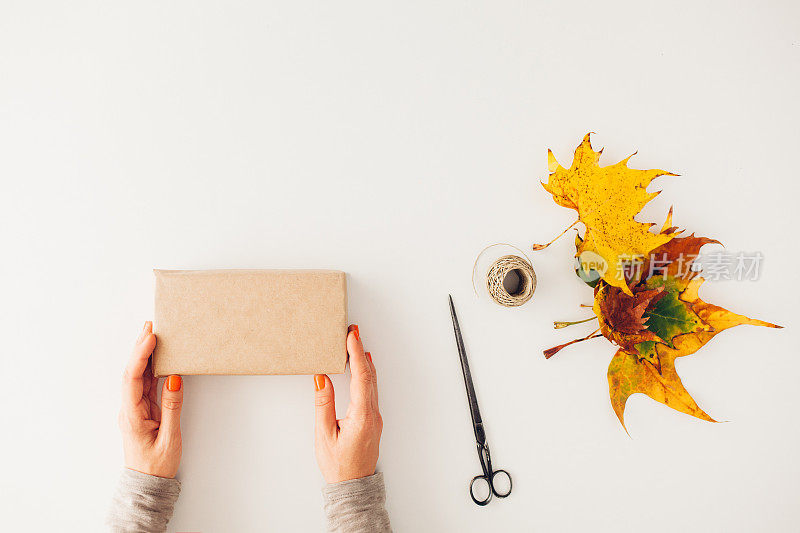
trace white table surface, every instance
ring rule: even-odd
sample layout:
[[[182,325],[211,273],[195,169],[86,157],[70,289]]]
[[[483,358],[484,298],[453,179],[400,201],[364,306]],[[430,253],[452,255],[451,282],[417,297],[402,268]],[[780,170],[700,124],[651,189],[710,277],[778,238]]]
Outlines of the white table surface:
[[[796,2],[583,2],[469,3],[281,2],[5,2],[0,9],[0,229],[2,233],[2,491],[0,515],[4,530],[98,531],[123,459],[116,421],[121,371],[142,321],[152,316],[152,268],[335,268],[349,273],[350,318],[358,324],[378,369],[385,426],[379,465],[386,475],[389,511],[396,531],[793,531],[800,520],[797,313],[797,218],[800,69],[800,10]],[[547,175],[546,148],[566,163],[587,130],[610,164],[638,150],[632,167],[670,169],[682,176],[660,179],[652,188],[665,190],[641,216],[659,223],[673,204],[676,224],[723,241],[730,251],[759,251],[765,256],[759,281],[706,283],[701,295],[708,301],[788,327],[782,330],[742,327],[726,332],[677,366],[686,387],[710,414],[729,423],[710,425],[638,395],[628,402],[628,438],[608,404],[606,369],[614,349],[604,338],[573,346],[546,362],[540,351],[590,331],[590,324],[554,332],[552,320],[582,318],[592,293],[573,275],[571,236],[533,257],[540,284],[531,303],[514,310],[475,299],[470,284],[471,263],[483,245],[504,240],[522,247],[551,238],[573,219],[537,183]],[[187,377],[185,381],[183,488],[169,531],[321,531],[320,474],[313,459],[313,378],[294,377]],[[449,291],[456,299],[495,464],[515,476],[512,497],[480,509],[468,499],[467,483],[479,470],[446,300]],[[334,377],[340,409],[347,405],[346,377]]]

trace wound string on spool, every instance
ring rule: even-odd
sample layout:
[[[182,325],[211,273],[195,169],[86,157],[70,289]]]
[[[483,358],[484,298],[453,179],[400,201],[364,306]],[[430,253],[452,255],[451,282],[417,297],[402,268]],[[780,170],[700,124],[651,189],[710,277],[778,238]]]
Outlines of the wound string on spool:
[[[530,261],[522,250],[512,245],[504,243],[497,243],[488,246],[482,250],[474,262],[472,278],[474,292],[478,294],[475,284],[475,271],[479,259],[489,248],[502,245],[511,247],[519,251],[524,255],[525,259],[516,255],[505,255],[495,260],[489,268],[486,277],[486,287],[490,297],[497,303],[505,307],[515,307],[523,304],[530,300],[536,287],[537,280],[535,272]],[[511,274],[516,274],[518,281],[517,287],[509,291],[506,285],[506,278]]]

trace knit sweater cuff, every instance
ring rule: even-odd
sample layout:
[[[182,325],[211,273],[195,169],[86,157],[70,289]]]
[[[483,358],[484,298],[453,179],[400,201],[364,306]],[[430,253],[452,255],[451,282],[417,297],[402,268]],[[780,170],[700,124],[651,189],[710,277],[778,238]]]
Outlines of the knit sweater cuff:
[[[172,516],[174,505],[179,495],[181,486],[180,482],[174,479],[163,478],[146,474],[125,468],[120,477],[113,499],[107,522],[110,531],[117,532],[141,531],[148,532],[165,532],[167,524]]]
[[[367,477],[326,485],[323,490],[325,512],[328,524],[328,531],[336,533],[391,532],[388,514],[385,509],[385,486],[382,472]]]

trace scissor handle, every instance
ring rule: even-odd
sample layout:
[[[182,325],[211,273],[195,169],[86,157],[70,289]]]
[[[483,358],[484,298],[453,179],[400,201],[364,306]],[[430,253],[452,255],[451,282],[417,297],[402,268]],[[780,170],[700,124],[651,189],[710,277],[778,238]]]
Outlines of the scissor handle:
[[[505,498],[511,493],[512,487],[512,480],[510,474],[506,471],[501,469],[493,472],[488,476],[482,474],[474,477],[470,484],[470,495],[474,503],[481,506],[487,505],[491,500],[493,496],[500,498]],[[508,486],[507,490],[500,492],[497,490],[494,482],[498,473],[506,477],[508,481]],[[483,500],[476,497],[474,486],[478,480],[487,485],[487,495]]]
[[[469,489],[471,498],[473,502],[480,506],[484,506],[488,504],[492,498],[494,492],[491,484],[488,479],[486,475],[478,475],[473,478],[470,485]],[[474,486],[477,480],[481,480],[488,485],[488,490],[485,499],[480,499],[476,498],[474,490]]]
[[[492,483],[490,485],[492,493],[499,498],[504,498],[508,496],[511,492],[512,488],[512,479],[510,475],[506,470],[500,469],[493,472],[491,476]],[[507,478],[508,482],[508,487],[506,491],[502,492],[498,492],[496,488],[495,479],[498,474],[503,474]]]
[[[470,496],[475,503],[481,506],[488,504],[493,495],[501,498],[505,498],[511,493],[512,485],[512,480],[510,474],[504,470],[494,470],[492,466],[491,457],[488,445],[480,442],[476,445],[483,473],[473,478],[470,484]],[[487,485],[487,496],[483,499],[476,498],[474,489],[475,483],[480,480]],[[508,489],[502,492],[498,492],[495,486],[495,479],[498,474],[502,474],[508,481]]]

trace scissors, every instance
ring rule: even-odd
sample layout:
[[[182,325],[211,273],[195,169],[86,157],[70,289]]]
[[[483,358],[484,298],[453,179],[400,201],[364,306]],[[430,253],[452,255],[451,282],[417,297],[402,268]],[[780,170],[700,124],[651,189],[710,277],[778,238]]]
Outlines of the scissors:
[[[499,498],[505,498],[511,493],[512,483],[510,474],[504,470],[493,470],[490,453],[472,380],[469,366],[459,325],[454,306],[452,296],[449,295],[449,302],[458,350],[460,358],[477,446],[477,450],[483,473],[473,478],[469,487],[471,499],[479,506],[487,505],[494,495]],[[496,485],[496,477],[502,487],[507,484],[507,489],[499,491]],[[482,498],[476,497],[476,487],[480,491],[479,496],[486,495]]]

